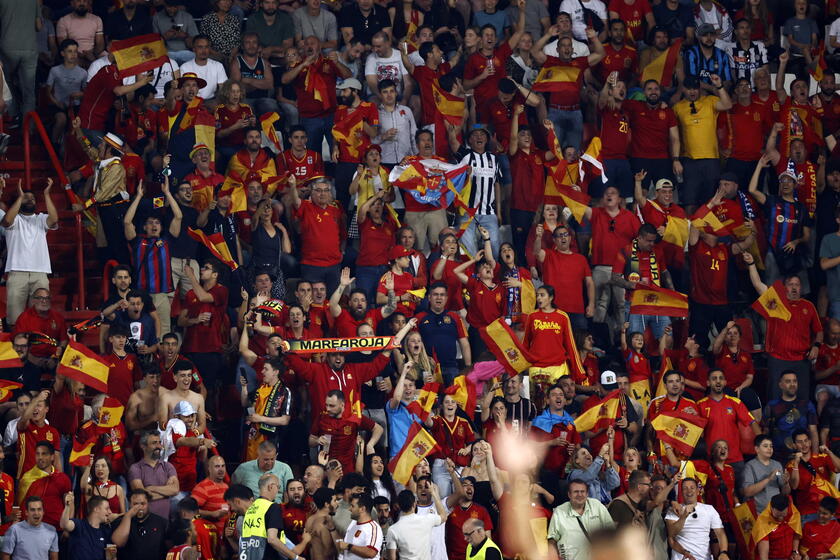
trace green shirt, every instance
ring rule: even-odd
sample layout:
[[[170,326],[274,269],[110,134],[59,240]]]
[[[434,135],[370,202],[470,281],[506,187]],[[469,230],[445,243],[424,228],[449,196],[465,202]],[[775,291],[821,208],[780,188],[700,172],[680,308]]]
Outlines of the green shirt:
[[[278,10],[275,15],[275,19],[273,25],[268,25],[265,20],[263,13],[259,11],[251,15],[246,22],[245,31],[256,33],[259,37],[260,45],[264,47],[272,47],[281,46],[286,39],[294,39],[295,30],[293,21],[290,15],[283,11]]]
[[[577,520],[579,519],[589,535],[600,529],[614,528],[615,524],[606,507],[596,499],[588,498],[582,515],[578,515],[572,508],[570,502],[565,503],[554,509],[548,528],[548,538],[554,540],[563,553],[562,558],[574,558],[578,560],[589,560],[589,547],[588,540]]]
[[[288,465],[278,460],[274,462],[274,467],[268,471],[264,471],[260,470],[257,464],[257,459],[240,464],[233,474],[231,484],[241,484],[246,486],[251,489],[255,497],[259,496],[258,480],[264,475],[270,473],[278,477],[281,489],[285,489],[287,481],[293,478],[293,473]],[[275,503],[282,503],[283,493],[284,492],[280,491],[275,499]]]

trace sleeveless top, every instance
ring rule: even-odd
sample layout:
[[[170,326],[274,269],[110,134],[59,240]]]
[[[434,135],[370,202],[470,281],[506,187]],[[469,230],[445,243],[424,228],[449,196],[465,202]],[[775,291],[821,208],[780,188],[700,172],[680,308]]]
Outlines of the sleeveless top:
[[[242,78],[246,78],[258,80],[265,80],[265,70],[266,72],[264,61],[261,57],[258,57],[257,62],[252,66],[248,64],[242,55],[237,55],[237,58]],[[269,96],[269,90],[253,90],[247,93],[247,98],[251,99],[266,98]]]

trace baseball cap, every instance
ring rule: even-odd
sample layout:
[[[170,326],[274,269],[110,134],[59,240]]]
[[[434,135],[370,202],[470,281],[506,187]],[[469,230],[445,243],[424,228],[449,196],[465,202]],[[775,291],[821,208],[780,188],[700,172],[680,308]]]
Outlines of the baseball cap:
[[[616,389],[617,387],[617,378],[616,373],[610,370],[606,370],[601,373],[600,380],[601,385],[607,390]]]
[[[661,178],[656,182],[654,186],[655,190],[659,190],[663,188],[674,188],[674,183],[670,179],[666,178]]]
[[[337,85],[338,90],[350,88],[360,91],[362,90],[362,84],[357,79],[353,78],[347,78]]]
[[[708,23],[704,23],[696,27],[696,36],[703,36],[709,34],[716,34],[716,29],[712,24]]]
[[[409,249],[401,245],[394,245],[389,251],[388,255],[389,261],[394,261],[399,258],[409,256],[413,253]]]
[[[173,410],[173,414],[177,416],[189,416],[197,413],[192,404],[185,400],[182,400],[177,403]]]

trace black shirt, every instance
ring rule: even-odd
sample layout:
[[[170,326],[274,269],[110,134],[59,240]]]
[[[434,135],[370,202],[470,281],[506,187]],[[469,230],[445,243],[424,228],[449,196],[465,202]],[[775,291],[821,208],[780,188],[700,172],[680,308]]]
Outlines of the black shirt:
[[[386,9],[374,4],[370,13],[366,17],[362,14],[357,4],[355,3],[344,7],[340,12],[338,19],[339,28],[349,27],[353,29],[353,38],[359,40],[366,45],[370,45],[374,34],[386,28],[391,27],[391,23]]]
[[[178,204],[183,214],[180,233],[177,238],[173,238],[170,247],[172,257],[184,259],[196,259],[199,245],[187,232],[188,228],[197,229],[197,221],[199,213],[195,208]],[[167,207],[163,221],[166,232],[173,217],[171,209]]]
[[[127,19],[123,10],[118,10],[107,16],[104,27],[108,40],[120,40],[153,33],[152,22],[148,9],[145,6],[139,5],[135,8],[135,13],[131,20]]]
[[[119,560],[145,560],[149,558],[164,558],[166,549],[165,544],[167,522],[163,518],[150,512],[145,519],[141,521],[136,517],[132,519],[126,545],[119,550]]]
[[[282,507],[278,504],[272,504],[266,512],[265,516],[266,526],[266,530],[271,529],[277,529],[278,537],[284,528],[282,513]],[[270,545],[266,543],[266,549],[262,560],[286,560]]]

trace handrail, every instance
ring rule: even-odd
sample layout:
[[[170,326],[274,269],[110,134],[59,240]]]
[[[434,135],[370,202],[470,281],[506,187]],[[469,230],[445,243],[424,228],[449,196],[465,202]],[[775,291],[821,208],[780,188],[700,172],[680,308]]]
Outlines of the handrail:
[[[22,124],[23,132],[24,164],[24,177],[27,190],[31,189],[31,165],[30,142],[30,123],[34,123],[36,129],[40,136],[60,183],[65,190],[69,202],[72,206],[72,200],[69,193],[70,184],[47,133],[39,116],[35,111],[31,111],[24,116]],[[82,221],[80,212],[75,212],[75,225],[77,272],[78,280],[78,301],[79,309],[86,309],[86,302],[84,270],[83,237]]]

